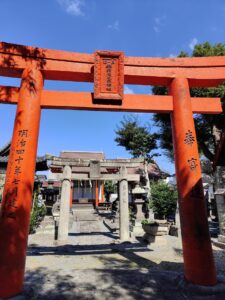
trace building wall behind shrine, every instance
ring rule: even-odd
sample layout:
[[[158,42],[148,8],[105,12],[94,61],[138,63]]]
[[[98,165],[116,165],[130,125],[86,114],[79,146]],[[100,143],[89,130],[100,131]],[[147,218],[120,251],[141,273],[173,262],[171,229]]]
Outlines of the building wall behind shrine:
[[[90,200],[94,200],[95,198],[95,186],[94,182],[89,181],[85,180],[78,181],[76,180],[74,181],[73,182],[73,200],[78,200],[81,198],[86,198]]]

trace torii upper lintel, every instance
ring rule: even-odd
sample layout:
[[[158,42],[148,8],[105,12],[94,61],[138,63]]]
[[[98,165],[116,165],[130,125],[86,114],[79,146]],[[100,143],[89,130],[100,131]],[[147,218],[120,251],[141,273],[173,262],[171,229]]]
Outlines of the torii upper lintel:
[[[225,75],[225,57],[209,57],[187,58],[161,58],[139,57],[128,57],[124,56],[124,84],[161,85],[169,86],[172,79],[179,77],[183,77],[188,79],[190,87],[203,87],[216,86],[224,81]],[[35,67],[41,70],[46,80],[62,80],[69,81],[94,82],[94,54],[85,54],[47,49],[36,47],[31,47],[0,42],[0,75],[12,77],[21,77],[22,71],[26,68]]]

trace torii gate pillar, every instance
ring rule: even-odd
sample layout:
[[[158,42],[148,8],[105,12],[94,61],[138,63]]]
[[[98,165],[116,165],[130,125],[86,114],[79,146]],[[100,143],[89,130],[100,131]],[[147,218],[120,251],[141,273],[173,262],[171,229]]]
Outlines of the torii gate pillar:
[[[177,183],[179,198],[179,202],[181,225],[182,238],[184,262],[184,268],[185,278],[189,281],[195,284],[210,286],[216,284],[216,274],[208,226],[207,216],[201,176],[201,169],[198,152],[194,122],[192,114],[192,110],[189,89],[188,80],[184,78],[175,78],[171,84],[170,91],[173,97],[173,109],[172,117],[173,139],[175,158]]]
[[[29,228],[30,214],[32,203],[32,197],[36,159],[40,119],[40,105],[41,93],[43,86],[43,78],[41,72],[35,69],[25,69],[22,75],[22,79],[14,127],[6,176],[0,219],[0,298],[7,298],[22,293],[27,243]]]

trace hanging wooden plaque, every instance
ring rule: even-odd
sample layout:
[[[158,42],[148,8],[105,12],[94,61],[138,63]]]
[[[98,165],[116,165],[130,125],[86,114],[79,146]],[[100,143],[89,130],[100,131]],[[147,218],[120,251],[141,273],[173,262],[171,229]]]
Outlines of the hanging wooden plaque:
[[[94,99],[118,100],[123,100],[124,71],[124,57],[123,52],[103,51],[96,51],[95,54],[94,78]]]

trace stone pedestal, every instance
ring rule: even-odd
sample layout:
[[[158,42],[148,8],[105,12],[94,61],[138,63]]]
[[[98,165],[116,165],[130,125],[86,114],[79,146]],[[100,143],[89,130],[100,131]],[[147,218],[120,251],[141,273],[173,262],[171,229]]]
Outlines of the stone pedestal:
[[[141,223],[144,218],[145,220],[145,217],[143,211],[142,212],[144,200],[142,199],[137,199],[134,201],[136,206],[137,211],[135,217],[136,217],[133,224],[131,228],[131,230],[134,236],[143,236],[144,232],[143,228]]]

